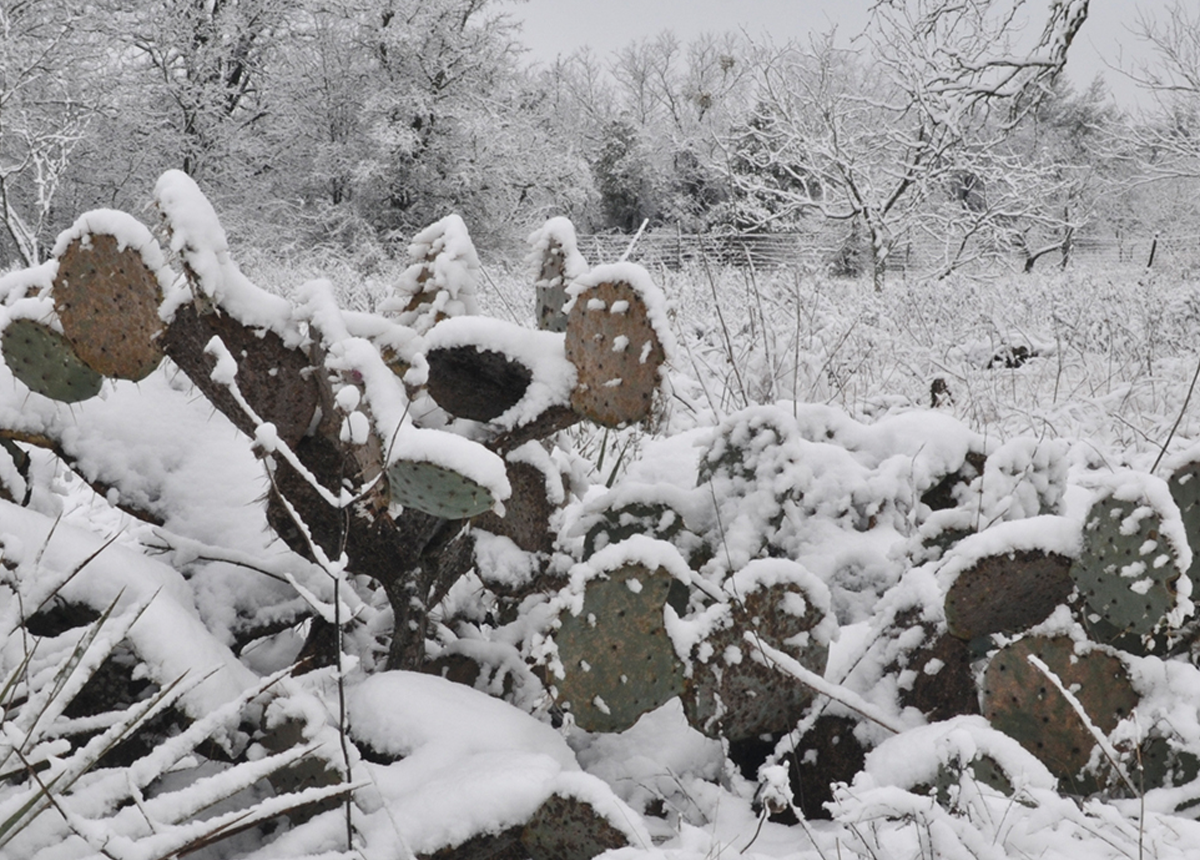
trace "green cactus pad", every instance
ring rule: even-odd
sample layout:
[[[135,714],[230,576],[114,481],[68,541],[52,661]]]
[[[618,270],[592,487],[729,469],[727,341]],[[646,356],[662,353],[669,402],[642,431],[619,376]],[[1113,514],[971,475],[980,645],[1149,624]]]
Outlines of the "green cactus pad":
[[[953,808],[955,789],[961,784],[964,777],[990,787],[1007,796],[1013,796],[1014,787],[1007,773],[993,757],[984,754],[978,755],[965,765],[943,763],[939,765],[933,786],[938,803],[945,808]]]
[[[392,501],[441,518],[455,520],[470,518],[490,510],[495,505],[495,498],[486,488],[462,474],[425,460],[401,458],[390,465],[386,470]]]
[[[543,803],[523,828],[520,841],[532,860],[589,860],[609,850],[630,846],[627,835],[586,801],[567,795],[554,794]]]
[[[634,564],[622,566],[587,582],[581,613],[562,612],[559,629],[554,633],[564,677],[554,680],[560,704],[568,705],[577,725],[588,731],[618,732],[631,727],[641,715],[660,706],[683,691],[683,668],[665,628],[664,610],[674,578],[667,571]]]
[[[823,676],[829,649],[824,637],[813,632],[826,619],[825,600],[814,599],[801,582],[784,580],[755,584],[730,605],[708,636],[692,648],[693,669],[683,696],[684,710],[690,724],[707,735],[736,741],[791,729],[814,694],[811,689],[782,672],[755,652],[744,636],[750,631],[767,644],[793,656],[801,665]]]
[[[158,340],[164,325],[158,314],[161,292],[156,275],[145,264],[140,253],[132,248],[120,248],[117,239],[110,235],[94,234],[70,243],[61,257],[52,292],[56,310],[67,338],[82,361],[101,375],[138,381],[149,375],[161,362],[163,352]]]
[[[995,728],[1012,737],[1040,759],[1070,792],[1087,793],[1097,787],[1094,779],[1079,774],[1088,763],[1095,740],[1069,702],[1038,668],[1028,661],[1029,655],[1037,655],[1079,701],[1093,724],[1106,734],[1111,733],[1121,719],[1128,715],[1140,700],[1120,659],[1097,649],[1076,654],[1075,643],[1067,637],[1026,636],[995,653],[983,676],[982,711]]]
[[[543,253],[535,290],[536,296],[536,313],[537,325],[540,330],[561,333],[566,331],[569,317],[564,311],[567,299],[566,255],[563,246],[557,239],[551,238]]]
[[[1181,465],[1168,479],[1168,488],[1180,511],[1188,542],[1193,551],[1193,561],[1188,573],[1194,583],[1200,573],[1200,460]]]
[[[498,351],[478,349],[472,345],[455,347],[429,350],[426,355],[429,366],[428,392],[437,404],[453,416],[483,422],[493,421],[520,401],[525,394],[532,380],[532,370]]]
[[[4,330],[1,339],[3,359],[16,378],[32,390],[44,396],[61,402],[72,403],[88,399],[98,395],[104,378],[83,363],[74,353],[69,342],[58,332],[46,325],[26,319],[12,321]]]
[[[995,633],[1017,633],[1041,622],[1060,604],[1067,600],[1073,588],[1070,572],[1072,560],[1067,556],[1035,550],[984,557],[959,574],[946,593],[945,614],[949,632],[960,639],[969,640]]]
[[[581,415],[605,427],[641,421],[649,417],[660,381],[659,370],[665,359],[665,352],[651,323],[646,305],[640,294],[629,283],[619,282],[602,282],[579,293],[569,315],[565,338],[566,357],[577,370],[579,379],[571,397],[571,406]]]
[[[1167,614],[1177,606],[1175,584],[1181,573],[1175,552],[1161,532],[1161,516],[1143,499],[1128,501],[1108,495],[1095,501],[1084,522],[1082,552],[1070,569],[1070,575],[1086,605],[1088,614],[1098,616],[1099,623],[1147,639],[1164,628]]]

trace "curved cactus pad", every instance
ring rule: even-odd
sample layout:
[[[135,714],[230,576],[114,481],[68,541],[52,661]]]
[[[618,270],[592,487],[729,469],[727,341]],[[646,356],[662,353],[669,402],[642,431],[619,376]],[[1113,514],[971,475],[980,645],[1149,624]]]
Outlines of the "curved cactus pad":
[[[392,500],[406,507],[411,507],[434,516],[454,520],[476,516],[489,510],[495,505],[495,498],[486,488],[462,474],[425,460],[402,458],[390,465],[387,472]]]
[[[161,292],[156,276],[145,264],[140,253],[132,248],[120,248],[117,239],[111,235],[95,234],[70,243],[60,259],[52,293],[56,310],[67,338],[82,361],[101,375],[138,381],[149,375],[160,363],[163,353],[158,341],[164,325],[158,314]]]
[[[1181,573],[1175,552],[1161,532],[1161,516],[1141,499],[1129,501],[1107,496],[1095,501],[1084,522],[1082,553],[1071,567],[1070,574],[1089,610],[1107,625],[1146,638],[1160,630],[1167,615],[1176,606],[1175,584]]]
[[[520,839],[531,860],[589,860],[609,850],[628,846],[630,842],[626,834],[589,803],[568,795],[555,794],[547,799],[524,827]]]
[[[1069,573],[1072,561],[1068,556],[1036,550],[984,557],[959,575],[946,593],[945,610],[948,631],[964,641],[999,632],[1015,633],[1039,623],[1070,596],[1073,584]]]
[[[580,615],[564,612],[554,637],[565,677],[555,680],[559,702],[569,706],[577,725],[588,731],[617,732],[631,727],[641,715],[662,705],[683,691],[683,669],[664,626],[664,608],[674,578],[661,568],[652,570],[642,565],[627,565],[601,575],[587,583]]]
[[[606,427],[645,420],[651,413],[654,395],[659,385],[659,370],[665,359],[665,352],[650,322],[646,305],[637,290],[625,282],[604,282],[579,293],[569,315],[565,338],[566,357],[578,371],[577,385],[571,396],[571,406],[588,419]]]
[[[1132,688],[1124,665],[1118,658],[1098,650],[1077,654],[1071,638],[1028,636],[996,652],[984,673],[982,703],[983,711],[994,727],[1015,739],[1036,756],[1069,788],[1082,793],[1092,790],[1091,781],[1078,775],[1088,762],[1096,741],[1073,707],[1046,675],[1027,658],[1036,654],[1078,700],[1094,725],[1107,735],[1137,705],[1139,697]]]
[[[83,363],[74,353],[69,342],[59,333],[50,327],[32,320],[24,319],[11,322],[4,330],[0,341],[4,360],[14,376],[32,390],[48,398],[67,403],[78,402],[96,396],[101,388],[103,377]]]
[[[471,345],[439,349],[430,349],[426,355],[429,366],[428,392],[439,405],[453,416],[483,422],[497,418],[521,400],[532,381],[533,373],[529,368],[499,352],[477,349]]]

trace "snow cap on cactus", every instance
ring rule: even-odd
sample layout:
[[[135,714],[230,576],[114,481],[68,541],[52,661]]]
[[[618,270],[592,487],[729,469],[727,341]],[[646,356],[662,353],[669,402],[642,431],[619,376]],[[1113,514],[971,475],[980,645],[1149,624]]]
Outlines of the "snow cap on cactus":
[[[291,347],[303,341],[296,326],[291,323],[291,305],[286,299],[266,292],[249,281],[231,257],[227,237],[214,208],[193,179],[181,170],[169,170],[160,177],[155,188],[155,201],[169,233],[171,250],[181,256],[193,288],[213,303],[245,325],[274,331]],[[170,320],[176,308],[190,297],[186,291],[177,291],[167,296],[160,313],[164,320]]]
[[[476,298],[477,284],[481,271],[479,259],[462,218],[456,214],[450,214],[416,234],[408,249],[412,264],[402,273],[392,296],[380,303],[380,312],[398,314],[398,322],[424,334],[443,318],[478,314]]]
[[[431,367],[428,385],[434,400],[454,415],[487,421],[502,428],[512,428],[532,421],[552,406],[567,406],[577,379],[576,368],[565,357],[563,335],[551,332],[535,331],[493,318],[475,316],[447,319],[437,324],[426,335],[425,355]],[[491,365],[511,365],[526,372],[529,377],[522,390],[510,393],[482,385],[486,379],[475,378],[472,395],[505,406],[502,410],[481,418],[457,412],[447,401],[464,396],[463,389],[472,387],[472,381],[455,374],[453,379],[437,380],[436,368],[438,354],[447,355],[452,351],[461,351],[466,359],[457,362],[469,371],[477,352],[481,372],[487,365],[487,357],[494,356]]]
[[[478,515],[488,510],[503,511],[502,501],[512,493],[504,462],[499,456],[475,442],[444,431],[406,426],[399,431],[387,468],[393,502],[448,519],[462,519]]]

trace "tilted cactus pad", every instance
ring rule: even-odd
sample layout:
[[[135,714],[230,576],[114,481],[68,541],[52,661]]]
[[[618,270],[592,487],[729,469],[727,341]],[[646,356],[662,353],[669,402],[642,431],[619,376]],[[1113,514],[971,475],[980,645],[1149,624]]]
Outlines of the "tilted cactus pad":
[[[101,375],[137,381],[144,378],[158,366],[164,354],[157,339],[165,326],[158,315],[161,293],[156,275],[145,264],[140,253],[132,248],[120,248],[117,239],[112,235],[94,234],[70,243],[60,259],[52,293],[56,310],[67,338],[82,361]]]
[[[959,574],[947,592],[945,600],[946,621],[950,634],[965,640],[1000,632],[1015,633],[1038,624],[1070,596],[1073,586],[1069,573],[1072,560],[1064,555],[1033,550],[984,557]]]
[[[400,458],[386,469],[392,500],[405,507],[411,507],[429,514],[451,520],[466,519],[486,512],[494,506],[495,499],[488,489],[463,474],[425,460]]]
[[[578,294],[569,315],[565,341],[566,357],[578,370],[578,382],[571,398],[571,407],[590,420],[607,427],[644,420],[651,414],[654,395],[660,383],[659,370],[665,359],[664,349],[650,322],[646,305],[640,294],[630,284],[618,281],[601,283]]]
[[[449,348],[429,350],[426,356],[429,366],[428,391],[437,404],[453,416],[483,422],[491,421],[501,415],[522,399],[531,383],[533,374],[529,368],[497,351],[478,349],[472,346],[459,346]]]
[[[621,732],[634,724],[641,715],[662,705],[683,691],[683,668],[665,628],[664,609],[674,578],[664,570],[632,564],[601,574],[587,583],[581,613],[562,612],[559,629],[553,633],[565,677],[554,679],[560,704],[568,705],[577,725],[588,731]]]
[[[1139,701],[1121,659],[1097,649],[1076,653],[1075,644],[1069,637],[1027,636],[1001,649],[992,658],[983,677],[982,711],[995,728],[1010,736],[1039,758],[1067,789],[1083,794],[1093,789],[1093,781],[1078,775],[1087,764],[1096,741],[1075,710],[1048,677],[1027,659],[1031,655],[1037,655],[1078,700],[1094,725],[1108,735]]]
[[[16,378],[32,390],[44,396],[61,402],[72,403],[88,399],[97,395],[101,388],[103,377],[88,367],[76,356],[67,340],[59,333],[50,327],[32,320],[22,319],[11,322],[4,330],[0,339],[4,361]]]
[[[1070,574],[1090,613],[1096,615],[1104,625],[1147,638],[1163,629],[1167,615],[1177,606],[1176,582],[1181,573],[1176,553],[1161,531],[1162,517],[1144,499],[1126,500],[1108,494],[1095,502],[1084,521],[1082,553],[1072,566]]]

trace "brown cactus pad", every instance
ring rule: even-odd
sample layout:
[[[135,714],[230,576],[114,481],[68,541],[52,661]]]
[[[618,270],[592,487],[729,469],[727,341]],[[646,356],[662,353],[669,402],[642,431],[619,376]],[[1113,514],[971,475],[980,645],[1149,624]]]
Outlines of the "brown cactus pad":
[[[605,426],[614,426],[643,420],[649,417],[660,379],[659,370],[665,359],[664,350],[650,322],[646,305],[638,291],[626,282],[604,282],[587,289],[577,296],[568,319],[565,346],[567,359],[577,368],[578,382],[571,398],[572,407],[588,419]]]
[[[70,243],[61,257],[53,288],[55,308],[67,338],[82,361],[101,375],[137,381],[146,377],[159,365],[163,355],[158,339],[164,325],[158,314],[161,292],[155,273],[148,268],[137,249],[121,247],[112,235],[94,234]]]

